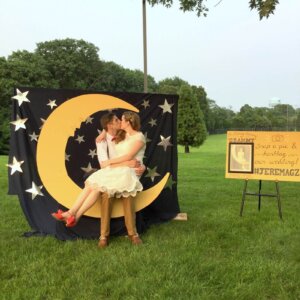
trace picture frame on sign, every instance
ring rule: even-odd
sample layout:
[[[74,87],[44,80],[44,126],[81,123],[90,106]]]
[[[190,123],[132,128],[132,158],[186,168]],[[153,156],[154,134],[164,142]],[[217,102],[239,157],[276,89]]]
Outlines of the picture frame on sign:
[[[254,159],[254,143],[229,143],[228,156],[228,172],[231,173],[253,173]]]

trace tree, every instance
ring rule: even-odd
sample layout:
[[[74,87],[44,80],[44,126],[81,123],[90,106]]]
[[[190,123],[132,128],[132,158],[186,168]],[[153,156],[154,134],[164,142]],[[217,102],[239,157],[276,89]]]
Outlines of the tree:
[[[207,134],[202,112],[200,109],[199,104],[193,92],[191,87],[188,85],[182,85],[179,91],[178,116],[178,143],[185,146],[185,153],[189,153],[189,146],[193,146],[198,147],[205,141]]]
[[[248,0],[249,6],[252,11],[254,9],[258,11],[260,19],[264,18],[264,17],[268,18],[270,15],[274,13],[276,6],[279,2],[278,0]],[[203,0],[179,0],[180,8],[183,12],[190,11],[196,11],[196,13],[198,17],[202,15],[207,16],[208,9],[205,5]],[[159,4],[161,4],[168,8],[172,6],[173,4],[173,0],[148,0],[148,3],[153,6]],[[219,4],[222,0],[221,0],[217,3]]]
[[[133,70],[127,69],[113,62],[108,62],[100,61],[99,66],[93,84],[89,87],[95,89],[102,91],[116,91],[139,92],[143,92],[143,85],[144,81],[143,74],[140,70]],[[154,92],[157,88],[157,84],[152,76],[148,75],[148,88],[149,92]]]
[[[0,111],[0,152],[1,156],[3,154],[7,155],[9,150],[9,120],[8,111],[2,108],[1,106]]]
[[[161,80],[158,84],[158,92],[161,93],[165,93],[165,90],[172,90],[172,93],[178,94],[180,89],[182,85],[189,85],[188,82],[176,76],[172,78],[167,78],[163,80]]]
[[[56,81],[59,88],[73,88],[88,89],[93,83],[95,79],[95,75],[99,66],[99,58],[98,53],[99,49],[94,45],[83,40],[77,40],[68,38],[61,40],[55,40],[46,42],[38,43],[35,52],[38,56],[42,57],[45,63],[47,69]]]
[[[293,123],[292,119],[295,114],[295,110],[291,105],[287,104],[279,104],[274,106],[274,108],[270,110],[270,115],[269,119],[271,120],[272,124],[272,126],[281,130],[289,130],[291,126]]]
[[[209,104],[207,98],[207,94],[205,90],[202,86],[197,86],[191,85],[192,89],[199,103],[200,107],[201,110],[204,116],[204,119],[205,123],[207,129],[208,127],[209,109]]]
[[[209,110],[207,123],[208,125],[207,129],[209,133],[223,133],[228,129],[232,127],[233,121],[234,116],[235,118],[235,114],[231,109],[220,107],[218,106],[214,100],[207,98],[207,101],[209,106]]]
[[[300,131],[300,111],[298,111],[296,121],[296,130],[299,131]]]
[[[13,94],[14,87],[22,86],[41,87],[46,87],[55,86],[56,82],[52,80],[51,75],[46,68],[43,59],[33,53],[26,51],[18,51],[11,54],[7,59],[4,58],[0,58],[0,154],[8,154],[8,149],[9,135],[11,106],[12,102],[11,98]]]

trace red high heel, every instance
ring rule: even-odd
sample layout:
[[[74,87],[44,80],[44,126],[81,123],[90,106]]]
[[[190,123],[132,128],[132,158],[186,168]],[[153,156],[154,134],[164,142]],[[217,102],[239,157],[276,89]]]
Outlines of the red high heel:
[[[66,219],[66,227],[74,227],[77,223],[76,219],[74,215],[72,215]]]
[[[60,208],[58,211],[51,214],[52,217],[59,221],[64,221],[65,219],[62,215],[62,213],[64,213],[64,211],[62,211]]]

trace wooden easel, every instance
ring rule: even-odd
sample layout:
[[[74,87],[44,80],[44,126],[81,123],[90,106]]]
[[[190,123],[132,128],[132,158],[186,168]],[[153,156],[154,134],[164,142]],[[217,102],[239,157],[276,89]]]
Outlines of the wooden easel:
[[[280,201],[279,186],[278,181],[275,181],[276,190],[276,194],[267,194],[261,193],[262,181],[263,180],[259,180],[259,189],[258,193],[248,192],[247,191],[248,178],[247,180],[246,178],[245,182],[242,199],[240,212],[240,216],[242,216],[246,195],[254,196],[258,196],[258,209],[260,212],[261,204],[261,198],[262,196],[271,197],[275,197],[277,198],[278,210],[280,219],[281,219],[282,221],[281,199]]]

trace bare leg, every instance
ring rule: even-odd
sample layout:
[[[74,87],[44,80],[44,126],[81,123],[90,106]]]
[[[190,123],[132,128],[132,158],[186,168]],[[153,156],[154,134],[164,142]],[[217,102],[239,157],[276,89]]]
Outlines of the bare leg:
[[[98,197],[99,193],[99,191],[95,190],[91,190],[89,193],[89,194],[75,214],[75,218],[77,222],[79,218],[95,203]]]
[[[68,211],[63,213],[62,216],[66,218],[70,216],[71,215],[75,215],[80,208],[83,204],[91,192],[92,191],[90,187],[84,187],[84,188],[77,198],[74,204],[73,205]]]

